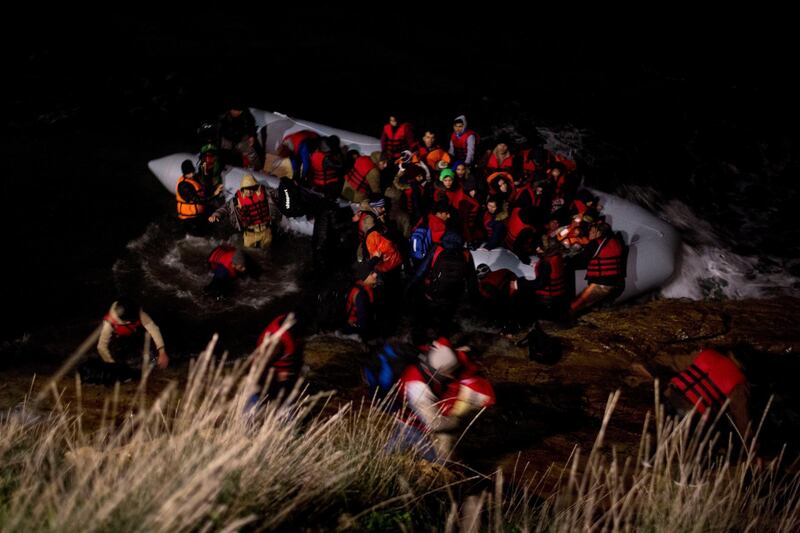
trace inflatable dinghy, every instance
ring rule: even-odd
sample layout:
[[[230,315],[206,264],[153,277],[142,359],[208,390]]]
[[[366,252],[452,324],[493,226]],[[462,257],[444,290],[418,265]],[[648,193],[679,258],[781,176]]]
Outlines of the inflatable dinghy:
[[[614,230],[620,232],[629,248],[625,291],[616,301],[621,301],[660,287],[670,278],[676,269],[681,240],[674,228],[640,206],[604,192],[588,189],[598,197],[603,214]],[[356,149],[366,156],[380,149],[380,139],[294,118],[281,114],[251,108],[261,138],[268,154],[276,154],[284,136],[307,128],[324,136],[337,135],[346,149]],[[283,160],[268,157],[268,166],[274,172],[268,173],[229,167],[222,174],[226,198],[232,196],[238,189],[242,176],[247,173],[252,174],[256,180],[270,188],[278,188],[280,176],[285,175],[286,169]],[[534,279],[535,256],[530,265],[524,265],[510,250],[499,248],[494,250],[479,249],[472,252],[475,264],[486,263],[493,270],[508,268],[518,275]],[[181,171],[181,163],[187,159],[197,162],[198,154],[178,153],[150,161],[148,167],[170,193],[174,193]],[[305,217],[291,218],[281,217],[281,227],[305,235],[312,235],[314,223]],[[576,291],[582,290],[586,285],[584,269],[575,272]]]

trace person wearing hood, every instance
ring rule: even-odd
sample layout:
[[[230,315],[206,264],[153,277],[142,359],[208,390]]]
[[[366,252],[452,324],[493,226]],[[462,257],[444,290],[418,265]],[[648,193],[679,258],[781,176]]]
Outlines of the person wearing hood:
[[[504,172],[513,174],[515,167],[515,158],[509,148],[509,140],[504,136],[499,136],[496,141],[495,148],[488,153],[485,160],[484,169],[484,176],[489,176],[497,172]]]
[[[157,366],[162,369],[167,367],[169,363],[164,341],[159,328],[149,315],[136,303],[131,299],[123,297],[113,303],[104,318],[96,348],[103,361],[110,364],[116,363],[114,355],[122,359],[136,357],[140,359],[143,345],[147,342],[146,336],[151,340],[157,353]]]
[[[468,166],[473,166],[475,162],[475,155],[479,140],[479,136],[474,131],[467,129],[467,123],[465,115],[460,115],[454,119],[453,126],[453,132],[451,135],[449,151],[454,160],[461,160]]]
[[[208,218],[209,222],[218,222],[226,213],[236,230],[242,231],[244,247],[249,248],[268,248],[272,240],[271,220],[268,195],[265,187],[257,182],[251,174],[245,174],[240,183],[240,188],[232,199],[219,208]]]

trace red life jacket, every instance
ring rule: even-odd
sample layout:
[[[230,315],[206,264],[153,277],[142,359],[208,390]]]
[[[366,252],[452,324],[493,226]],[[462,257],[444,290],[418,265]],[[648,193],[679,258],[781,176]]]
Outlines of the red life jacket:
[[[515,189],[509,201],[510,204],[515,207],[525,207],[529,206],[536,208],[540,208],[543,202],[544,194],[537,194],[535,189],[532,183],[529,182],[519,188]],[[525,203],[525,197],[528,196],[528,204]]]
[[[733,361],[724,355],[712,349],[703,349],[695,358],[691,365],[671,380],[671,385],[678,389],[692,404],[697,406],[697,411],[702,414],[708,409],[718,412],[727,398],[736,386],[746,382],[745,376]]]
[[[536,163],[530,156],[531,149],[526,149],[521,151],[519,155],[522,159],[522,163],[523,181],[531,181],[535,179],[538,167]]]
[[[370,304],[374,303],[374,291],[372,287],[364,285],[362,280],[357,280],[348,295],[346,311],[347,319],[347,323],[352,326],[356,326],[358,318],[357,307],[356,301],[359,295],[362,291],[366,292],[369,299]]]
[[[215,248],[210,255],[208,261],[211,268],[214,269],[219,265],[223,266],[228,272],[232,278],[236,278],[237,272],[233,265],[233,257],[236,252],[235,248],[226,244],[222,244]]]
[[[432,243],[436,244],[440,244],[443,236],[446,231],[447,227],[446,222],[438,217],[431,213],[427,217],[427,226],[430,230],[431,234],[431,239]]]
[[[624,276],[625,271],[623,262],[624,254],[624,245],[616,235],[603,239],[600,243],[597,250],[588,263],[586,278],[590,283],[602,283],[603,279],[620,277]]]
[[[178,218],[182,220],[192,219],[202,215],[205,210],[205,205],[202,203],[193,203],[188,201],[181,196],[179,187],[182,183],[187,182],[193,186],[199,199],[201,199],[205,196],[203,187],[198,181],[193,178],[188,178],[183,174],[179,179],[176,185],[176,197]]]
[[[517,280],[517,276],[508,269],[499,269],[489,273],[480,280],[479,285],[479,292],[482,297],[488,300],[492,300],[495,296],[504,292],[509,298],[514,292],[511,282]]]
[[[236,197],[239,208],[239,214],[244,227],[250,227],[260,225],[269,225],[271,221],[266,191],[264,187],[260,185],[256,191],[250,197],[246,197],[241,190],[237,191]]]
[[[451,141],[453,146],[454,156],[455,160],[465,161],[467,154],[467,140],[471,137],[475,137],[474,146],[475,151],[479,143],[479,137],[477,133],[471,130],[465,130],[459,138],[454,131],[451,135]]]
[[[123,322],[116,318],[109,312],[105,315],[103,320],[109,323],[112,327],[115,335],[119,337],[127,337],[139,331],[142,325],[140,318],[132,322]]]
[[[288,135],[284,137],[282,144],[288,148],[294,156],[299,155],[299,149],[302,143],[310,139],[314,139],[319,138],[319,134],[313,131],[307,130],[302,130]]]
[[[404,150],[410,150],[413,148],[409,144],[407,138],[410,127],[410,124],[406,123],[400,124],[394,131],[391,125],[387,123],[384,127],[383,132],[385,140],[385,145],[384,150],[391,159],[399,158]]]
[[[312,185],[319,187],[324,187],[331,184],[335,184],[338,180],[337,172],[335,169],[325,166],[324,163],[327,154],[318,149],[311,156]]]
[[[507,231],[504,243],[506,248],[513,250],[517,239],[524,230],[529,230],[535,233],[535,228],[523,222],[519,214],[521,208],[513,208],[507,223]]]
[[[510,154],[504,159],[502,163],[499,163],[496,155],[493,151],[488,159],[485,169],[486,176],[499,172],[506,172],[510,174],[513,170],[514,156]],[[513,178],[510,179],[513,185]]]
[[[280,336],[280,343],[281,355],[270,365],[278,369],[283,369],[288,370],[295,366],[297,362],[295,360],[296,343],[290,328]],[[258,339],[257,346],[261,346],[266,336],[276,333],[282,325],[287,315],[283,314],[275,318],[263,331]]]
[[[359,156],[356,159],[352,167],[345,176],[345,181],[349,184],[352,189],[366,193],[370,192],[370,188],[367,179],[367,175],[373,170],[377,168],[371,158],[367,156]]]
[[[549,281],[545,286],[538,289],[534,292],[543,300],[549,300],[564,296],[566,293],[567,286],[566,271],[563,257],[560,253],[546,255],[539,260],[545,261],[549,264],[551,269]]]

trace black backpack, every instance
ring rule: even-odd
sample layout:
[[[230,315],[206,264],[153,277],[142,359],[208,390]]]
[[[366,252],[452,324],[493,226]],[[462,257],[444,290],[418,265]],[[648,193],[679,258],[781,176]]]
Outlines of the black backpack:
[[[525,337],[516,344],[519,346],[527,346],[530,360],[543,364],[552,365],[556,363],[561,359],[562,353],[562,346],[560,340],[545,333],[537,321],[534,326]]]
[[[456,300],[462,296],[466,291],[466,282],[468,274],[468,268],[463,249],[443,249],[439,254],[432,268],[430,275],[430,284],[429,289],[431,297],[436,300],[447,300],[451,301]]]
[[[277,207],[284,216],[292,218],[302,216],[306,214],[306,208],[302,191],[298,185],[294,180],[285,177],[280,179],[279,186],[277,190]]]

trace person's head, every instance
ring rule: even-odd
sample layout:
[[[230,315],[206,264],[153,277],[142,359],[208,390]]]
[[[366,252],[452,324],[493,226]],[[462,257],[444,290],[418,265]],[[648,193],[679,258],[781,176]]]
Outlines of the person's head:
[[[435,135],[432,131],[428,130],[426,130],[422,138],[424,144],[428,149],[432,148],[435,144]]]
[[[454,120],[453,125],[453,129],[457,136],[463,133],[466,127],[464,118],[462,117],[458,117]]]
[[[504,177],[498,177],[495,183],[497,190],[501,193],[507,194],[510,190],[509,181]]]
[[[566,170],[565,166],[561,163],[556,163],[551,166],[550,170],[550,174],[555,180],[565,174]]]
[[[447,377],[453,377],[459,365],[458,357],[445,339],[441,339],[434,341],[426,356],[427,364],[430,369],[438,376]]]
[[[509,152],[508,140],[503,136],[502,136],[497,139],[495,146],[494,152],[499,155],[506,156]]]
[[[445,169],[440,172],[439,178],[441,182],[446,189],[452,188],[455,178],[455,173],[449,169]]]
[[[486,209],[488,213],[493,215],[498,212],[499,205],[497,197],[489,197],[486,202]]]
[[[482,279],[491,272],[491,268],[486,264],[482,263],[476,266],[476,275],[478,279]]]
[[[389,125],[392,127],[397,127],[399,122],[398,121],[397,117],[395,115],[391,115],[390,117],[389,115]]]
[[[192,161],[187,159],[182,162],[181,167],[181,171],[183,175],[187,177],[191,177],[195,173],[195,169],[194,165]]]
[[[243,113],[243,109],[237,106],[238,107],[234,107],[230,108],[228,112],[231,117],[236,118],[240,117]]]
[[[433,207],[432,212],[436,217],[446,222],[451,216],[450,209],[450,205],[446,198],[444,198],[436,202]]]
[[[243,251],[239,249],[237,249],[232,258],[232,264],[234,269],[238,272],[246,272],[246,257]]]
[[[113,304],[114,311],[119,319],[125,322],[133,322],[139,319],[140,309],[140,305],[132,299],[126,296],[122,296]]]
[[[255,179],[251,174],[245,174],[242,178],[240,184],[240,189],[243,195],[248,197],[252,195],[259,187],[258,183]]]
[[[463,161],[459,161],[454,164],[453,169],[456,176],[460,179],[464,179],[467,173],[467,166]]]

